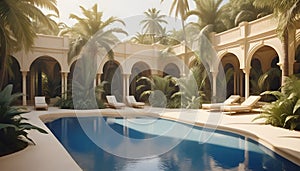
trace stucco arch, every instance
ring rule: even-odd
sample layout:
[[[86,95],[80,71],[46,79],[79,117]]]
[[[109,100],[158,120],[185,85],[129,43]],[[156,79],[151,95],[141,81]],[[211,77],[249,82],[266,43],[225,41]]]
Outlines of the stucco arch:
[[[27,69],[27,71],[30,71],[30,69],[33,63],[38,60],[42,58],[49,58],[54,60],[58,63],[61,70],[62,72],[63,70],[63,65],[61,61],[61,59],[60,61],[57,57],[45,55],[41,55],[43,56],[38,56],[31,59],[30,60],[28,63],[29,64]]]
[[[68,70],[71,71],[71,66],[79,60],[81,58],[76,57],[72,58],[72,59],[68,64]]]
[[[119,62],[119,60],[115,58],[112,60],[111,60],[107,57],[104,59],[103,59],[99,65],[98,69],[97,74],[103,74],[103,70],[106,63],[110,61],[112,61],[116,63],[119,67],[121,70],[123,74],[124,72],[124,66],[120,65],[122,64],[120,60]]]
[[[17,62],[20,68],[20,71],[24,71],[23,70],[22,64],[19,58],[13,55],[10,56],[15,59]]]
[[[131,55],[131,56],[126,58],[121,64],[121,65],[124,69],[124,74],[131,74],[132,69],[135,64],[140,62],[145,63],[146,63],[150,70],[157,70],[158,66],[157,68],[157,63],[155,61],[157,60],[153,57],[154,58],[149,57],[145,57],[141,56],[138,54],[133,54],[135,55]]]
[[[182,75],[183,75],[184,71],[184,67],[187,71],[189,70],[189,66],[186,65],[183,60],[182,60],[178,58],[172,57],[172,60],[165,60],[161,63],[161,67],[160,67],[162,71],[165,71],[165,68],[169,65],[175,65],[173,66],[177,68],[179,72],[179,76]]]
[[[179,68],[176,64],[172,63],[168,63],[167,66],[166,64],[163,70],[164,74],[169,75],[171,75],[178,78],[180,77],[181,73]]]
[[[249,51],[248,55],[246,57],[246,65],[247,67],[251,67],[251,61],[255,53],[261,48],[266,46],[272,48],[277,54],[279,58],[279,64],[282,64],[284,59],[283,60],[283,56],[281,44],[274,45],[274,44],[266,42],[264,43],[265,42],[258,44],[251,49]]]
[[[242,51],[241,51],[237,49],[227,49],[229,50],[220,51],[217,55],[218,59],[217,63],[218,61],[218,65],[216,66],[219,66],[221,62],[224,58],[226,56],[230,54],[231,54],[236,57],[236,60],[237,58],[239,64],[238,64],[241,69],[244,66],[242,65],[243,63]]]
[[[141,72],[148,71],[146,70],[151,70],[150,66],[146,63],[142,61],[138,61],[132,65],[131,69],[130,73],[131,71],[131,74],[140,74],[138,73],[134,73],[133,70],[134,68],[138,68],[140,71]]]
[[[236,70],[240,69],[240,62],[238,58],[235,54],[229,52],[225,54],[222,55],[224,56],[221,56],[220,61],[222,64],[224,66],[228,64],[231,64],[234,68]],[[225,58],[225,56],[229,56],[230,57],[229,59]]]

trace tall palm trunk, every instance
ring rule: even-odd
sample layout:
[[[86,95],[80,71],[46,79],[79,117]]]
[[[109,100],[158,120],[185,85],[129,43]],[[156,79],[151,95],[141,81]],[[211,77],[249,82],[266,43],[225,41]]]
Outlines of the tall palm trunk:
[[[183,31],[184,45],[184,64],[187,58],[187,42],[186,33],[185,26],[183,18],[181,22]],[[185,73],[185,71],[186,73],[185,69],[183,75],[187,74]]]
[[[286,79],[289,75],[289,55],[288,48],[289,48],[288,44],[289,38],[288,29],[285,29],[283,33],[282,42],[284,56],[282,71],[282,85],[284,85]]]
[[[1,91],[4,85],[4,83],[6,72],[7,56],[7,43],[5,35],[4,27],[1,26],[0,29],[1,29],[0,32],[1,39],[0,46],[0,89]]]

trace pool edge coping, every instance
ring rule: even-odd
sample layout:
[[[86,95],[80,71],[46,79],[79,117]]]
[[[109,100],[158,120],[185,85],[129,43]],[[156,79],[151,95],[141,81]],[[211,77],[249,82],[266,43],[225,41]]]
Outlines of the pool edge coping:
[[[31,119],[34,118],[38,119],[39,121],[43,123],[44,127],[46,127],[45,122],[50,121],[56,118],[68,117],[73,116],[77,116],[76,112],[80,112],[79,113],[82,117],[93,116],[100,116],[93,113],[98,112],[102,112],[101,116],[105,115],[106,116],[113,116],[111,117],[121,116],[118,110],[112,109],[89,110],[79,111],[59,109],[53,111],[31,111]],[[287,159],[300,166],[300,156],[292,153],[286,149],[283,149],[277,146],[265,137],[259,136],[254,132],[240,128],[238,129],[229,125],[223,124],[222,123],[217,126],[218,130],[230,132],[250,138],[258,142]],[[175,121],[199,126],[204,127],[202,126],[208,127],[212,126],[214,129],[216,125],[211,125],[204,123],[206,122],[201,122],[197,121],[192,123],[182,119],[174,117],[170,117],[170,115],[164,115],[156,113],[145,112],[145,113],[140,114],[129,115],[133,117],[138,116],[146,116],[166,119]],[[29,148],[35,148],[35,146],[28,146],[25,150],[6,156],[0,157],[0,163],[3,161],[7,161],[3,158],[12,158],[26,152]],[[70,155],[64,147],[64,153],[59,155]],[[33,139],[40,138],[44,138],[38,133]],[[71,166],[74,161],[77,167],[79,167],[72,157],[70,158],[72,159]],[[55,136],[51,132],[48,136],[52,136],[58,141]],[[271,129],[279,129],[276,127],[272,127],[271,125]],[[295,153],[300,154],[300,151],[294,151]],[[30,122],[35,125],[35,122]],[[173,111],[170,108],[169,111]],[[35,170],[34,168],[29,170]],[[84,113],[84,115],[81,114]],[[287,131],[287,130],[281,129]],[[204,110],[199,110],[202,111]],[[141,112],[143,111],[138,111]],[[43,169],[46,170],[48,169]]]

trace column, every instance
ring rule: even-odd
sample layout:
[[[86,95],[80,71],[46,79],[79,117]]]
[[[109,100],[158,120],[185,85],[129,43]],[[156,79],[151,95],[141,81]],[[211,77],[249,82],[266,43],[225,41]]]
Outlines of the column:
[[[30,72],[30,91],[31,89],[30,94],[30,100],[33,100],[34,96],[35,96],[37,91],[36,92],[35,86],[36,88],[35,84],[36,86],[36,77],[35,70],[34,72]]]
[[[123,74],[123,102],[126,102],[126,96],[129,96],[129,86],[130,88],[129,82],[130,74]]]
[[[22,89],[22,94],[23,92],[22,100],[23,106],[26,106],[27,104],[27,99],[26,98],[27,94],[26,90],[26,86],[27,82],[26,84],[27,71],[22,71],[22,84],[23,82]]]
[[[217,92],[217,78],[218,72],[211,72],[213,80],[213,82],[212,89],[213,87],[212,94],[212,101],[213,103],[216,102],[217,98],[216,100]]]
[[[64,89],[65,95],[65,99],[67,99],[67,89],[68,85],[67,87],[68,84],[67,80],[68,82],[68,74],[66,71],[64,74]]]
[[[65,81],[64,78],[65,80],[64,74],[65,73],[61,72],[61,95],[62,99],[65,99]]]
[[[248,98],[250,93],[250,68],[247,68],[243,69],[243,71],[245,75],[245,98]]]
[[[97,85],[100,85],[101,83],[101,74],[99,72],[97,75]]]
[[[237,93],[237,74],[234,70],[234,76],[233,74],[234,78],[234,95],[238,94]]]
[[[244,95],[243,88],[243,72],[240,72],[239,75],[239,91],[241,96]]]
[[[101,75],[99,72],[96,76],[97,84],[96,83],[97,86],[101,85]],[[102,99],[102,93],[100,90],[98,93],[98,99]],[[104,88],[104,87],[103,86],[103,88]]]

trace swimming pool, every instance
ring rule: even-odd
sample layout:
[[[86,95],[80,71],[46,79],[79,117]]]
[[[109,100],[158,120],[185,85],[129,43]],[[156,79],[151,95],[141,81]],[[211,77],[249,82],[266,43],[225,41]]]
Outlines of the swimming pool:
[[[61,118],[46,124],[53,133],[83,170],[94,171],[98,170],[113,171],[174,171],[178,170],[187,171],[218,170],[253,170],[257,171],[264,170],[283,170],[292,171],[300,170],[300,167],[280,156],[256,142],[243,136],[218,130],[213,133],[204,144],[199,136],[213,131],[199,127],[193,127],[189,125],[161,119],[149,118],[139,118],[127,119],[117,118],[83,117],[79,118],[73,117],[68,118]],[[169,134],[165,134],[169,127],[174,127],[174,123],[178,126],[176,131]],[[134,157],[123,158],[125,156],[116,155],[118,150],[124,153],[133,155]],[[135,150],[126,151],[126,146],[134,146]],[[181,134],[182,130],[189,133],[183,139]],[[141,140],[146,140],[147,144],[141,144]],[[103,148],[98,142],[107,145]],[[168,150],[164,151],[165,147],[173,147]],[[115,136],[112,132],[116,133],[121,136]],[[107,149],[117,150],[113,152]],[[125,144],[124,138],[128,140]],[[154,139],[158,141],[151,141]],[[142,157],[135,157],[140,155]],[[159,153],[156,152],[163,151]]]

